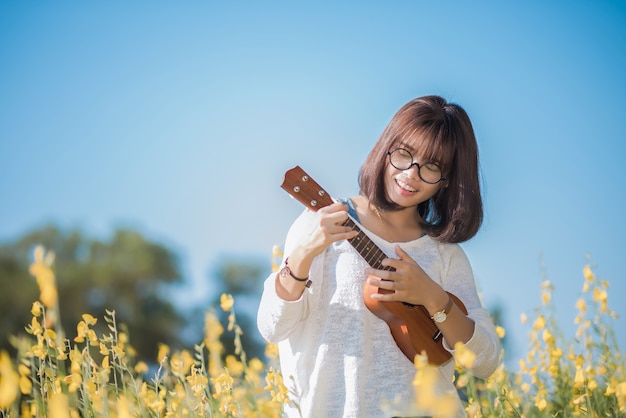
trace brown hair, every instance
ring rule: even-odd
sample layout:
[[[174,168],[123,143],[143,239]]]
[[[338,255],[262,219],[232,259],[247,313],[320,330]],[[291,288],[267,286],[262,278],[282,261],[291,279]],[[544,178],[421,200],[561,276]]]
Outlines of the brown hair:
[[[446,178],[437,193],[429,200],[418,205],[417,210],[424,221],[423,228],[432,237],[441,241],[457,243],[469,240],[478,232],[483,220],[483,211],[479,180],[478,149],[471,121],[463,108],[438,96],[425,96],[411,101],[399,109],[385,129],[362,165],[359,175],[359,183],[361,194],[368,198],[371,203],[382,209],[395,210],[401,209],[387,198],[384,183],[384,173],[388,163],[387,152],[405,142],[414,142],[418,144],[417,153],[426,161],[434,161],[440,164],[443,174]]]

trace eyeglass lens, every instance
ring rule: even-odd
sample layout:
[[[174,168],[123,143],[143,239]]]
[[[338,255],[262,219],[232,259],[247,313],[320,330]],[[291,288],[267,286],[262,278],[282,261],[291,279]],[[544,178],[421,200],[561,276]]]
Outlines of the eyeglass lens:
[[[408,150],[401,148],[397,148],[389,152],[390,162],[397,170],[407,170],[413,165],[417,165],[419,178],[428,184],[434,184],[438,182],[442,179],[442,175],[440,167],[436,163],[428,162],[421,165],[413,161],[413,156]]]

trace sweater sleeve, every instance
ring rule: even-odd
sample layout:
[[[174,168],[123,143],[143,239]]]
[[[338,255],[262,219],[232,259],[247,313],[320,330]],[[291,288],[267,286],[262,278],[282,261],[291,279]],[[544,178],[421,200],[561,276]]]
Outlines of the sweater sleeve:
[[[458,244],[447,245],[447,260],[443,261],[447,268],[445,289],[458,297],[464,304],[468,312],[468,316],[475,322],[474,333],[465,346],[477,356],[470,371],[479,378],[487,378],[494,372],[498,365],[501,350],[500,343],[494,324],[487,309],[483,306],[477,293],[475,281],[469,261],[466,255]],[[456,351],[444,341],[444,347],[454,355]]]
[[[264,282],[264,288],[257,315],[257,326],[264,339],[271,343],[277,343],[287,338],[308,315],[309,307],[310,289],[306,288],[300,298],[294,301],[287,301],[279,297],[276,291],[277,272],[273,272]],[[284,265],[284,261],[303,235],[309,233],[315,213],[306,209],[292,225],[287,235],[284,250],[284,256],[281,269]]]

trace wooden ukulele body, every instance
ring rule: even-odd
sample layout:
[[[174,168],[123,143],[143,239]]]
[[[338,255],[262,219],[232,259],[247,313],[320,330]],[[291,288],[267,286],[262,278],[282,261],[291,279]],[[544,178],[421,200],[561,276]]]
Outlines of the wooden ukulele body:
[[[368,309],[378,317],[386,322],[396,343],[406,357],[412,361],[418,353],[419,355],[423,351],[427,354],[429,363],[439,365],[444,363],[451,358],[451,354],[443,347],[443,336],[425,307],[421,305],[410,306],[401,302],[389,302],[379,301],[370,297],[375,293],[392,293],[389,291],[370,285],[366,282],[363,293],[364,302]],[[459,298],[451,293],[447,292],[459,308],[467,315],[466,308]]]

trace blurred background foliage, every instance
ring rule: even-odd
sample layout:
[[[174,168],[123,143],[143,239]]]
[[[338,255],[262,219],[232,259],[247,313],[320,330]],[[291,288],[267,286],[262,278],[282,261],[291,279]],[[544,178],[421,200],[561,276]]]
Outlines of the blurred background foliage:
[[[226,325],[228,314],[217,308],[221,293],[232,294],[236,303],[237,321],[244,333],[240,338],[249,358],[263,358],[265,345],[257,330],[256,317],[263,281],[272,268],[268,252],[267,261],[235,254],[221,256],[207,273],[210,291],[201,304],[193,305],[187,304],[184,287],[187,281],[181,272],[181,264],[177,253],[163,244],[151,241],[138,231],[126,228],[115,229],[108,240],[96,239],[77,229],[65,230],[53,224],[29,232],[12,242],[0,243],[0,347],[14,353],[10,338],[25,334],[24,327],[31,321],[31,304],[39,298],[39,290],[29,268],[35,246],[42,245],[55,254],[54,268],[58,287],[61,322],[70,339],[74,338],[77,324],[85,312],[100,319],[94,328],[100,336],[106,333],[105,310],[114,310],[120,327],[127,330],[139,359],[154,364],[160,344],[165,344],[174,349],[181,349],[201,342],[205,314],[209,309]],[[233,332],[226,330],[222,338],[225,355],[235,351]],[[491,313],[496,325],[503,325],[504,312],[502,306],[498,304],[492,307]],[[507,347],[507,336],[502,343]]]
[[[13,241],[0,244],[0,347],[12,351],[10,340],[25,333],[24,328],[30,321],[32,303],[40,297],[37,284],[29,272],[34,247],[40,244],[55,254],[54,268],[57,282],[62,327],[69,333],[68,338],[73,338],[82,314],[88,313],[97,318],[104,318],[105,310],[115,310],[118,323],[127,328],[139,359],[153,363],[160,343],[164,343],[175,349],[201,342],[204,314],[209,307],[219,305],[217,300],[222,292],[232,293],[238,302],[245,304],[238,312],[238,321],[244,332],[242,339],[250,356],[262,356],[264,344],[259,339],[254,318],[263,279],[270,269],[268,256],[267,267],[256,262],[231,256],[220,261],[209,275],[212,291],[201,306],[188,306],[175,300],[172,292],[185,284],[178,255],[165,245],[149,240],[139,232],[131,229],[116,229],[108,240],[94,239],[78,229],[64,230],[52,224],[27,233]],[[105,332],[105,322],[100,320],[96,326],[99,334]],[[224,339],[226,351],[233,350],[227,343],[233,339],[226,333]]]

